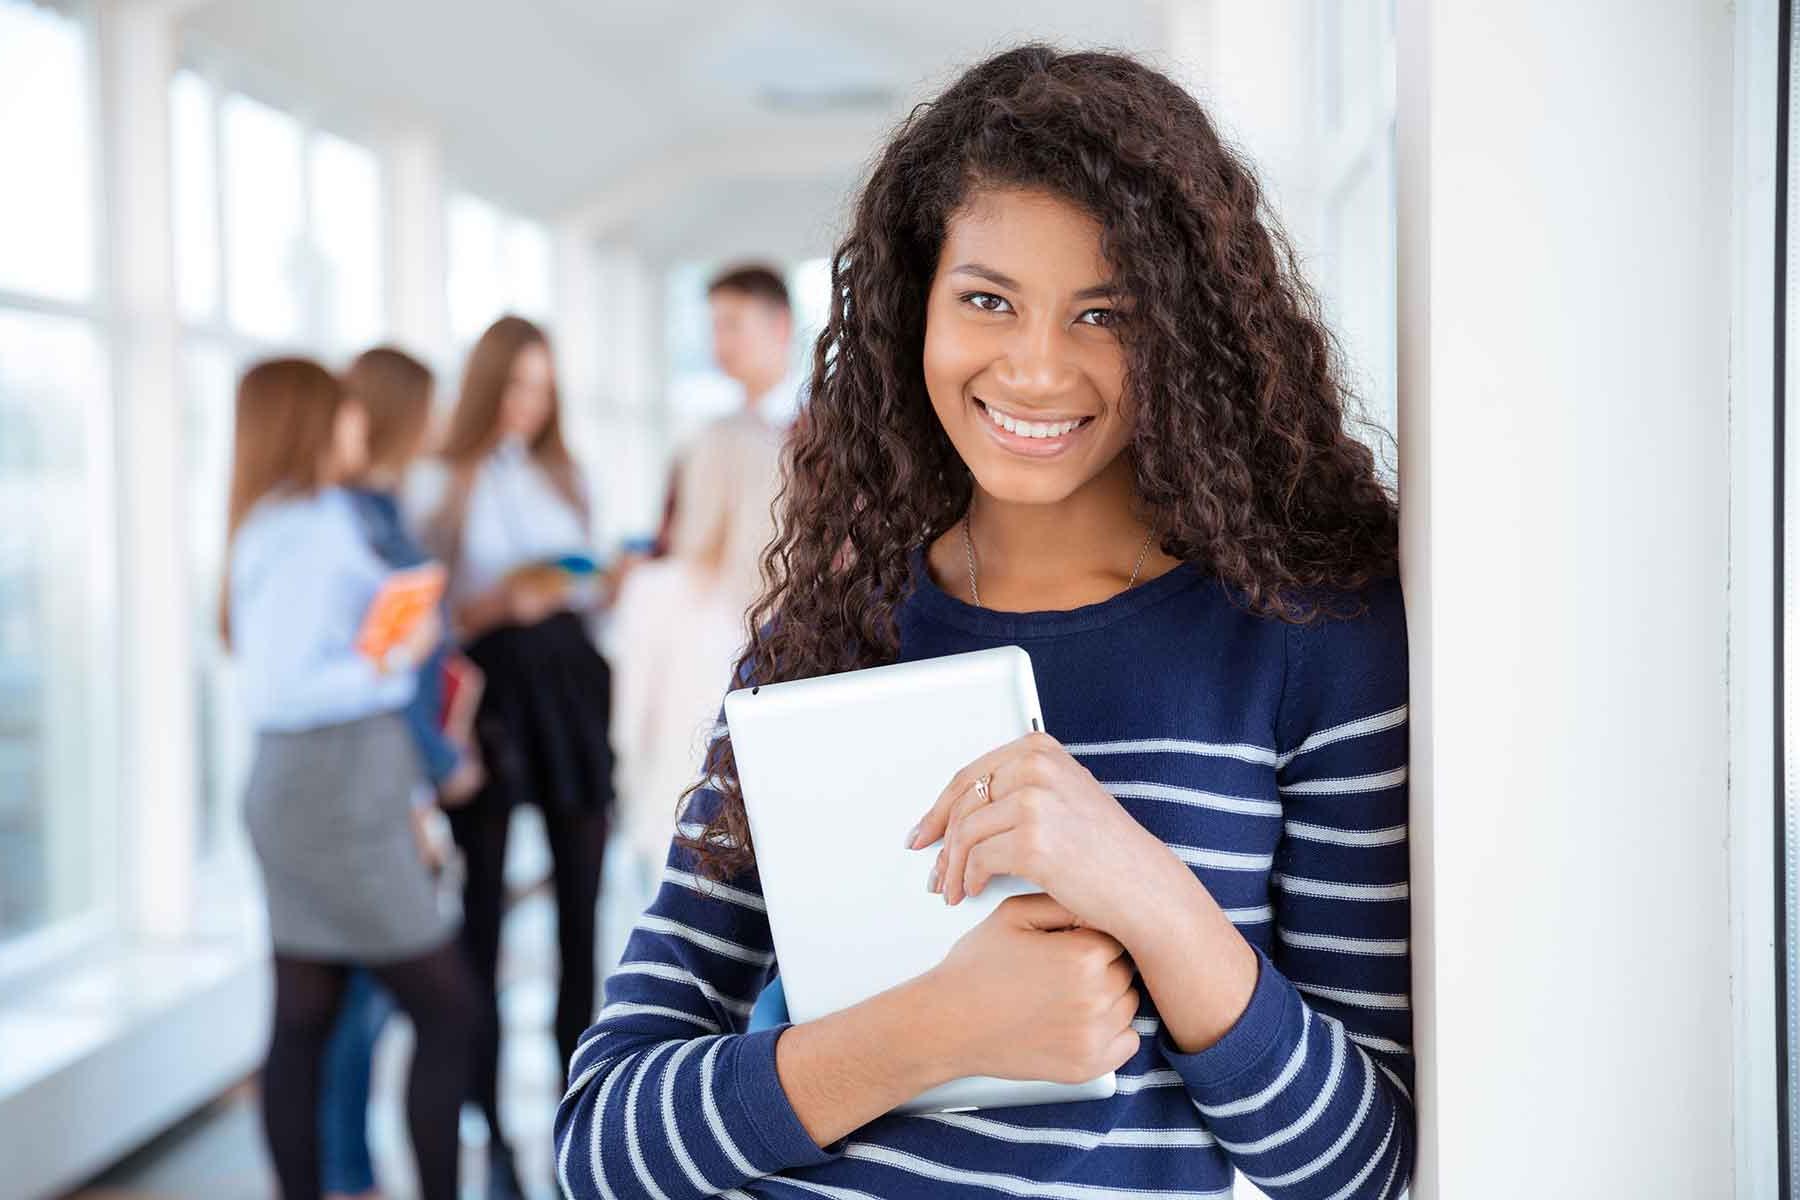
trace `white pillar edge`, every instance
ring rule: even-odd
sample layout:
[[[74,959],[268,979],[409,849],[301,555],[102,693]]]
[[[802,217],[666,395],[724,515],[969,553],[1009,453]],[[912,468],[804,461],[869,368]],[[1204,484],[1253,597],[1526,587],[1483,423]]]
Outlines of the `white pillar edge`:
[[[97,6],[102,91],[103,173],[114,340],[114,398],[118,512],[121,739],[119,802],[124,892],[121,911],[126,932],[152,937],[179,937],[188,930],[193,911],[198,783],[192,635],[194,604],[184,550],[184,418],[179,387],[171,183],[169,85],[177,60],[176,6],[110,0]]]

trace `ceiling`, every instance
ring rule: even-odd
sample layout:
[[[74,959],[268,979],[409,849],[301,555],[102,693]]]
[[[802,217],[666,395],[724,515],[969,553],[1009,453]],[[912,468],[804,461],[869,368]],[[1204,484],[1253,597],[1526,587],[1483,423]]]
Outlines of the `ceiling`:
[[[452,182],[516,210],[547,218],[581,215],[600,233],[633,239],[658,256],[723,257],[757,248],[784,257],[825,251],[843,200],[887,126],[961,67],[996,48],[1034,37],[1067,46],[1109,46],[1155,55],[1165,42],[1165,0],[1033,0],[1029,4],[957,0],[739,0],[665,0],[214,0],[196,5],[182,17],[187,51],[221,63],[227,77],[354,136],[378,137],[388,130],[432,130],[440,139]]]

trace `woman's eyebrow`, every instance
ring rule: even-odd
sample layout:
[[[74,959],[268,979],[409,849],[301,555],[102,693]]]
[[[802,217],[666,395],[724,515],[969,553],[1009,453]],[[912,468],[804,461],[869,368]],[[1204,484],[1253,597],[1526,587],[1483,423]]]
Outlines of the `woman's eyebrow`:
[[[979,263],[969,262],[952,268],[952,273],[968,274],[984,279],[998,286],[1013,290],[1020,290],[1020,284],[1014,279],[995,269]]]
[[[974,275],[1000,287],[1016,291],[1021,290],[1021,285],[1014,279],[995,269],[976,262],[967,262],[953,267],[950,273]],[[1116,298],[1118,291],[1117,286],[1111,282],[1103,282],[1082,289],[1074,293],[1072,298],[1076,300]]]

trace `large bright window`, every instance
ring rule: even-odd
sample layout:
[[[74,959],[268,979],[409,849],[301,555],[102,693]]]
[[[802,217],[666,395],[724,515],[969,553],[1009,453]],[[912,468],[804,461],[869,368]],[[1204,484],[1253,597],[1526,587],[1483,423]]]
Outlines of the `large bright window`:
[[[73,302],[89,299],[94,287],[96,231],[90,74],[85,30],[79,22],[28,0],[0,0],[0,160],[6,181],[0,185],[0,289]]]
[[[508,312],[535,320],[547,319],[553,306],[553,247],[549,232],[542,224],[507,214],[485,200],[465,193],[452,194],[447,205],[447,283],[451,333],[460,346],[470,344],[498,317]]]
[[[216,108],[212,86],[192,72],[178,72],[171,87],[171,136],[176,283],[180,315],[186,321],[211,322],[219,317],[221,250],[219,239]]]
[[[107,347],[96,301],[95,148],[91,125],[92,70],[87,29],[71,15],[25,0],[0,0],[0,208],[0,943],[96,911],[108,901],[113,872],[103,869],[115,780],[112,556]]]
[[[367,347],[382,332],[381,207],[380,172],[375,154],[367,148],[335,136],[315,133],[311,146],[310,180],[312,245],[317,266],[320,336],[326,344],[347,349]]]
[[[351,139],[311,127],[284,111],[185,69],[171,82],[170,99],[178,306],[184,327],[178,374],[184,421],[186,544],[194,623],[194,687],[200,808],[196,825],[203,856],[226,844],[247,767],[250,738],[241,718],[230,655],[218,636],[216,616],[224,569],[225,507],[228,489],[236,378],[249,363],[273,353],[306,352],[334,366],[385,336],[382,174],[375,152]]]
[[[100,857],[116,752],[112,744],[109,563],[111,543],[106,498],[106,353],[92,323],[86,319],[0,309],[0,667],[0,940],[84,913],[104,899],[111,877]]]
[[[222,111],[225,256],[230,325],[247,336],[270,341],[296,340],[301,336],[305,305],[305,244],[303,238],[303,132],[298,122],[283,112],[235,93],[224,98]]]

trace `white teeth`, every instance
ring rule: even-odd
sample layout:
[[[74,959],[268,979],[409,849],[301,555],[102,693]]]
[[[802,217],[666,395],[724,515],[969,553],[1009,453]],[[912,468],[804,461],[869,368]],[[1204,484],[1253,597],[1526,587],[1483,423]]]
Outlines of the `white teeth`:
[[[993,422],[1001,428],[1018,436],[1043,439],[1063,436],[1082,426],[1083,418],[1050,424],[1022,421],[1017,420],[984,404],[983,407]]]

